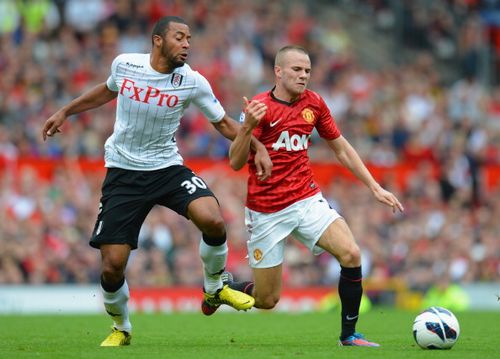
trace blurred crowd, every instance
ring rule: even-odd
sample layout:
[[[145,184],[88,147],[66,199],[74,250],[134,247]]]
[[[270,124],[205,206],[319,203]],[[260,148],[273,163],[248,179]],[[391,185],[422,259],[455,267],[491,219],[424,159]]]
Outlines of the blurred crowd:
[[[148,0],[144,1],[122,0],[5,0],[0,2],[0,213],[0,283],[97,283],[100,270],[98,252],[88,246],[88,239],[95,222],[103,173],[84,173],[75,159],[103,159],[103,143],[114,128],[114,104],[70,118],[60,135],[43,143],[40,130],[44,121],[62,105],[108,77],[113,58],[121,52],[149,52],[151,25],[164,14],[183,16],[190,25],[193,37],[188,63],[208,79],[224,107],[233,118],[239,118],[242,98],[272,88],[274,53],[288,43],[300,44],[309,49],[313,65],[310,87],[324,96],[342,132],[369,165],[391,168],[399,163],[412,164],[415,168],[404,186],[388,177],[383,184],[398,195],[406,210],[404,214],[393,215],[356,182],[331,175],[331,183],[322,190],[331,203],[347,220],[362,248],[364,276],[375,281],[401,277],[412,289],[425,290],[440,276],[457,283],[498,280],[500,273],[500,244],[496,236],[500,231],[500,187],[486,188],[483,168],[500,165],[500,86],[480,80],[479,50],[489,45],[483,38],[484,29],[480,14],[482,1],[451,0],[433,1],[442,11],[430,11],[425,1],[401,1],[403,12],[410,20],[403,31],[404,45],[417,52],[410,62],[393,64],[375,70],[362,65],[356,50],[364,43],[354,43],[346,25],[356,26],[355,21],[373,21],[374,29],[398,14],[384,1],[366,1],[364,7],[375,16],[342,19],[342,1]],[[140,232],[140,249],[133,252],[127,276],[130,285],[201,285],[202,273],[198,254],[199,232],[192,224],[166,208],[154,208]],[[201,173],[220,200],[227,226],[230,249],[228,269],[243,280],[252,276],[245,258],[247,237],[243,220],[245,177],[224,175],[215,170]],[[222,160],[227,156],[228,142],[219,135],[196,109],[187,110],[177,137],[183,157]],[[315,259],[291,240],[286,252],[285,286],[334,285],[340,272],[336,260],[325,254]],[[60,161],[50,181],[40,180],[36,167],[17,170],[16,161],[27,158]],[[335,163],[330,150],[315,135],[309,151],[312,161]],[[457,68],[452,82],[444,81],[438,69],[443,60]]]

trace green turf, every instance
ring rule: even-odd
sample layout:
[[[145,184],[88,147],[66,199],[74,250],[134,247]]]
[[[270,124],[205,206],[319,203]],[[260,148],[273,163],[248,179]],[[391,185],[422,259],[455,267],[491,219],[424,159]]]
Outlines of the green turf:
[[[337,313],[284,314],[273,312],[231,313],[217,313],[210,318],[199,314],[136,314],[132,316],[134,330],[132,346],[116,348],[100,348],[99,343],[107,335],[110,322],[105,315],[82,316],[0,316],[0,358],[114,358],[172,358],[215,359],[230,358],[234,359],[315,358],[479,358],[483,359],[499,357],[500,345],[500,314],[496,312],[477,312],[457,313],[462,328],[459,340],[451,350],[441,351],[422,350],[415,345],[410,330],[416,313],[377,308],[361,317],[358,327],[369,339],[381,343],[381,348],[356,348],[338,347],[339,318]]]

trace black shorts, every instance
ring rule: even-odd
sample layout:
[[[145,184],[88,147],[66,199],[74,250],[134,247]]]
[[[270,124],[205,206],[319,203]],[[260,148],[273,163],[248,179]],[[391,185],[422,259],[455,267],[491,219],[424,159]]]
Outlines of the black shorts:
[[[215,197],[204,181],[188,168],[181,165],[176,165],[164,169],[152,171],[135,171],[116,168],[108,168],[102,187],[102,195],[99,205],[99,212],[89,245],[95,248],[99,248],[101,244],[129,244],[133,250],[137,248],[139,231],[146,217],[154,205],[162,205],[171,209],[187,218],[187,208],[190,202],[198,198],[209,196]]]

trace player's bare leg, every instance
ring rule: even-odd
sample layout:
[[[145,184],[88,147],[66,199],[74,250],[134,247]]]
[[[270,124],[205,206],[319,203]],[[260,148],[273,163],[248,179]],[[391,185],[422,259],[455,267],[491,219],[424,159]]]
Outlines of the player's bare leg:
[[[273,309],[279,301],[281,292],[282,278],[282,265],[269,268],[253,268],[253,273],[254,281],[236,282],[232,280],[232,275],[229,273],[224,273],[227,279],[229,277],[228,284],[230,288],[241,291],[255,297],[255,307],[261,309]]]
[[[365,339],[362,334],[356,333],[355,328],[359,315],[359,309],[363,291],[362,287],[361,258],[360,250],[347,224],[343,218],[339,218],[329,225],[318,241],[318,245],[336,257],[341,266],[341,270],[338,288],[339,295],[342,306],[341,318],[342,330],[340,337],[339,345],[346,346],[358,346],[379,347],[377,343],[370,342]]]
[[[101,346],[121,346],[130,344],[132,327],[129,319],[128,302],[130,296],[128,286],[124,276],[125,269],[130,252],[130,246],[127,244],[103,244],[100,248],[102,259],[102,264],[101,287],[106,311],[113,321],[112,332],[108,336],[101,344]]]
[[[279,301],[281,292],[282,282],[282,264],[269,268],[253,268],[254,285],[252,293],[255,299],[255,307],[262,309],[273,309]]]

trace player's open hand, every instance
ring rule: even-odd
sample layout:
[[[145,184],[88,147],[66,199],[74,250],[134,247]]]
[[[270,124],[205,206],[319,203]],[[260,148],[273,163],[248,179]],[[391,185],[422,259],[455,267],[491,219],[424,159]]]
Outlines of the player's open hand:
[[[402,213],[404,210],[404,208],[395,195],[379,186],[374,190],[373,191],[374,195],[378,201],[387,205],[391,207],[394,214],[398,209]]]
[[[50,137],[61,131],[60,128],[66,119],[66,117],[62,112],[58,111],[47,120],[44,125],[42,131],[42,135],[44,142],[48,136],[49,137]]]
[[[249,102],[247,98],[243,96],[244,104],[245,122],[251,129],[255,128],[266,113],[268,107],[263,103],[257,100],[253,100]]]

